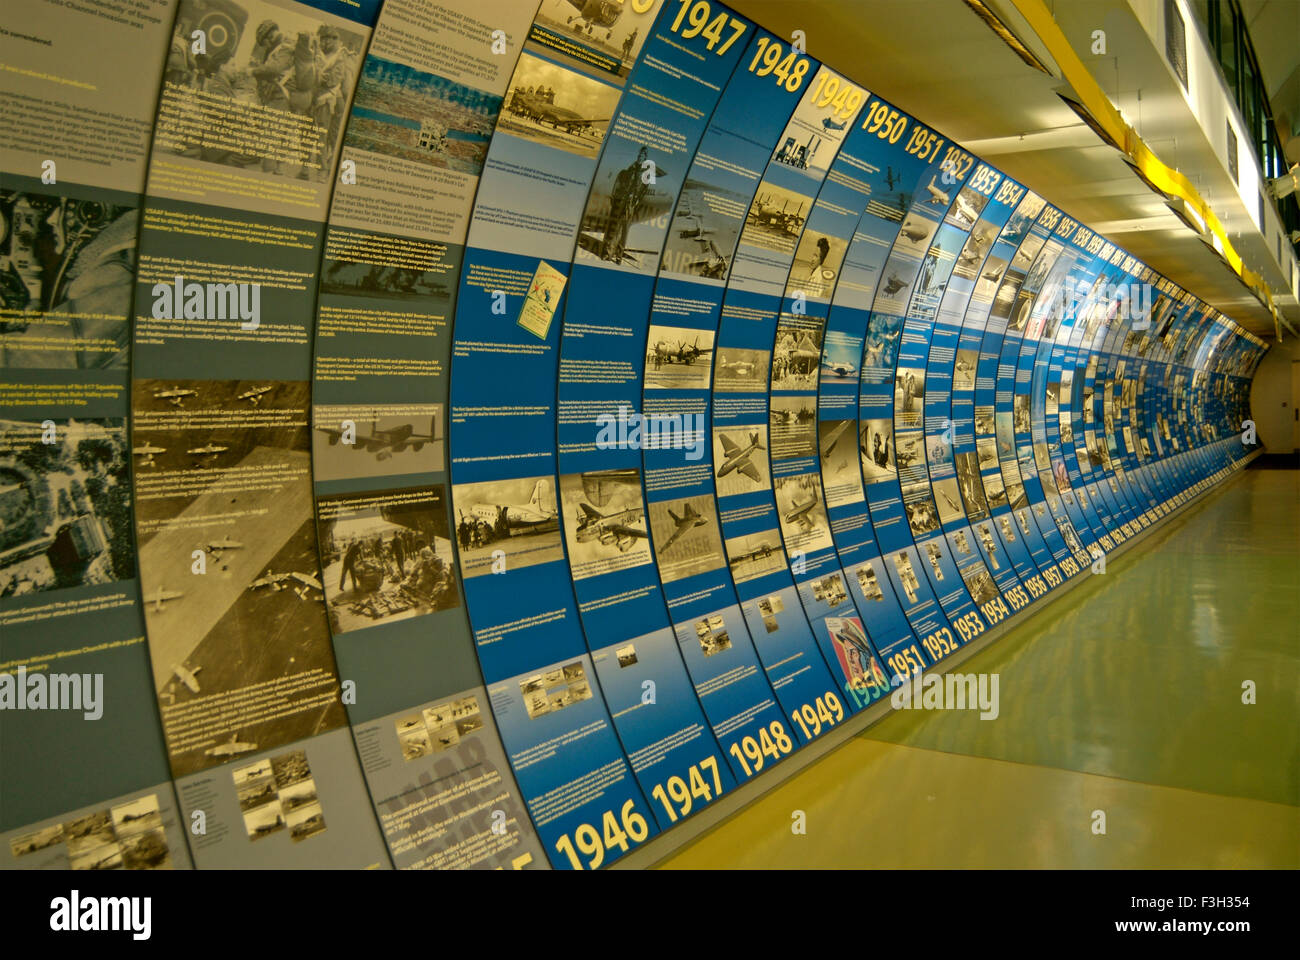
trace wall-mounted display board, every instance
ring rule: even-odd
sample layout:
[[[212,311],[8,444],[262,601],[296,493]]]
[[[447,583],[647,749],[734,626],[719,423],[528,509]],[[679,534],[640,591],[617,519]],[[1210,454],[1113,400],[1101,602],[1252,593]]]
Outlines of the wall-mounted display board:
[[[598,869],[666,832],[1045,597],[1242,465],[1250,379],[1266,348],[1261,340],[905,110],[714,0],[159,0],[130,11],[35,5],[2,38],[0,158],[0,522],[0,862],[9,867],[330,867]]]
[[[158,86],[164,74],[174,3],[156,1],[115,12],[96,6],[29,4],[0,36],[0,338],[0,867],[8,869],[165,869],[191,866],[186,827],[171,781],[151,683],[132,524],[131,461],[144,457],[128,436],[130,319],[140,214]]]

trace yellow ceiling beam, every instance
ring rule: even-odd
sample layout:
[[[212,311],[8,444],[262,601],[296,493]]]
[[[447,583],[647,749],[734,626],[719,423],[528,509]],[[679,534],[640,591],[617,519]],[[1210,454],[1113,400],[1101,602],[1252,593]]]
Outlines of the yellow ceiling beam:
[[[1219,241],[1217,248],[1230,268],[1264,304],[1277,321],[1278,312],[1263,277],[1246,267],[1228,237],[1221,221],[1186,177],[1163,162],[1144,142],[1133,127],[1125,121],[1071,45],[1043,0],[1009,0],[1053,57],[1064,78],[1074,90],[1080,103],[1086,108],[1107,136],[1116,144],[1120,144],[1129,161],[1149,184],[1171,197],[1179,197],[1200,216],[1209,232]]]

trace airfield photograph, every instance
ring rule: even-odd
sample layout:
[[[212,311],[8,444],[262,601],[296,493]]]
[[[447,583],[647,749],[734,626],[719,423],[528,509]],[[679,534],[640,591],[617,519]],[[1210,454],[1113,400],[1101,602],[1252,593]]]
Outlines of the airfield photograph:
[[[453,488],[456,532],[462,576],[468,578],[492,573],[495,564],[504,564],[504,569],[515,569],[564,558],[558,511],[552,477],[547,476],[460,484]]]
[[[721,282],[728,278],[731,260],[751,198],[731,189],[690,177],[684,183],[665,241],[660,268],[662,273],[692,276]]]
[[[779,531],[775,528],[756,533],[743,535],[728,539],[725,544],[729,567],[734,581],[740,583],[757,578],[784,568],[787,563]]]
[[[764,180],[759,185],[748,212],[739,242],[785,254],[793,254],[812,204],[808,196],[776,185]]]
[[[497,125],[500,131],[590,159],[596,158],[603,143],[605,132],[619,101],[620,89],[524,52],[520,57],[505,97]]]
[[[710,330],[651,324],[647,336],[647,352],[644,376],[644,389],[708,389],[712,372],[712,356],[715,332]]]

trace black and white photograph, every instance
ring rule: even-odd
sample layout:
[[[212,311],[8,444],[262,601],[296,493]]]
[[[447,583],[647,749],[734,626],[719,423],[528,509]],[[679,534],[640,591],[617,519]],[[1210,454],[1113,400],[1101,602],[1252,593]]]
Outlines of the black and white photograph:
[[[666,231],[664,220],[673,209],[685,159],[679,154],[674,155],[657,144],[630,140],[618,135],[606,143],[580,223],[577,260],[588,262],[604,262],[653,276],[660,263],[660,251]]]
[[[854,441],[858,424],[856,419],[822,420],[819,425],[819,444],[823,486],[828,507],[861,502],[864,496],[863,485],[857,447]]]
[[[797,239],[802,235],[804,224],[812,204],[810,197],[763,180],[759,185],[749,209],[740,240],[741,244],[760,247],[788,255],[794,253]]]
[[[545,48],[549,54],[580,66],[602,70],[616,77],[626,77],[649,34],[657,7],[652,4],[613,4],[583,0],[542,0],[529,35],[529,42]]]
[[[976,282],[972,292],[972,300],[983,303],[987,303],[992,300],[1003,281],[1007,262],[1005,258],[996,256],[989,256],[981,262],[972,263],[966,271]],[[963,265],[959,262],[959,270]]]
[[[708,330],[651,324],[647,336],[647,350],[644,374],[645,389],[709,389],[712,369],[712,356],[715,332]]]
[[[313,405],[312,459],[315,482],[443,471],[446,466],[446,444],[444,404],[388,404],[363,406],[343,405]]]
[[[977,525],[976,531],[983,546],[990,565],[994,571],[1000,570],[1003,562],[1000,552],[1000,545],[992,528],[988,521]]]
[[[870,602],[884,602],[883,590],[873,563],[867,562],[859,566],[855,572],[859,585],[866,600]]]
[[[713,389],[715,393],[733,393],[737,392],[758,393],[767,393],[771,355],[769,350],[737,348],[719,348],[714,366],[713,379]]]
[[[801,293],[807,298],[829,298],[834,288],[848,245],[846,241],[838,237],[814,230],[805,230],[800,238],[790,270],[785,293],[787,297],[796,297]]]
[[[714,497],[695,496],[680,499],[650,503],[649,516],[656,558],[658,562],[661,582],[668,583],[722,567],[725,563]]]
[[[897,348],[903,321],[903,316],[885,313],[872,313],[864,345],[863,360],[863,367],[893,371],[897,361]]]
[[[621,93],[620,88],[593,79],[582,73],[525,52],[520,57],[505,95],[496,130],[547,146],[556,147],[579,156],[596,159]]]
[[[978,454],[971,450],[955,455],[955,469],[958,484],[965,506],[967,518],[974,521],[987,515],[987,504],[979,471]]]
[[[1006,490],[1001,472],[992,471],[982,477],[987,504],[990,511],[995,510],[1007,504]]]
[[[490,574],[496,569],[515,569],[564,558],[553,477],[546,476],[455,485],[453,491],[456,531],[462,575],[466,578]]]
[[[709,657],[731,649],[732,643],[722,615],[712,615],[698,620],[694,624],[694,631],[702,652],[704,656]]]
[[[939,517],[942,524],[946,524],[965,516],[964,509],[958,487],[958,481],[954,475],[943,479],[935,480],[933,484],[933,496],[938,508]]]
[[[939,546],[938,541],[932,540],[924,544],[924,554],[931,568],[933,578],[935,582],[942,582],[944,578],[942,563],[943,554]]]
[[[960,349],[956,351],[952,384],[952,390],[973,390],[975,386],[975,379],[979,355],[979,351],[974,349]]]
[[[971,231],[988,201],[984,195],[970,186],[966,186],[957,192],[952,205],[945,218],[947,222],[963,230]]]
[[[903,550],[894,554],[891,558],[898,576],[907,603],[914,604],[918,602],[919,580],[911,557],[907,551]]]
[[[0,419],[0,598],[127,580],[135,576],[136,564],[132,533],[129,444],[124,419],[62,419],[39,422]]]
[[[338,634],[383,623],[393,622],[459,606],[459,597],[444,486],[440,485],[321,497],[317,502],[318,532],[323,568],[323,581],[332,632]]]
[[[522,698],[529,718],[534,719],[557,712],[570,705],[592,698],[592,690],[582,661],[575,661],[564,665],[548,668],[519,681]]]
[[[561,475],[560,489],[565,538],[573,580],[577,580],[651,563],[652,557],[641,483],[641,472],[637,468]]]
[[[970,536],[967,529],[959,529],[948,534],[948,538],[951,550],[959,565],[964,559],[974,555]]]
[[[817,397],[808,395],[778,395],[771,397],[769,413],[771,459],[776,460],[813,456],[817,449],[816,409]]]
[[[859,449],[863,478],[867,485],[895,478],[896,474],[896,466],[893,435],[893,419],[882,419],[861,420],[861,429],[859,435]]]
[[[730,571],[734,582],[740,583],[760,577],[781,569],[787,565],[779,530],[771,529],[727,539],[725,544]]]
[[[690,276],[720,282],[728,278],[733,254],[750,198],[732,189],[689,177],[683,187],[665,240],[660,269],[661,273]]]
[[[713,458],[716,490],[719,497],[748,493],[769,488],[771,483],[768,444],[768,426],[764,424],[742,424],[732,427],[714,427],[713,432]]]
[[[920,430],[896,431],[895,438],[895,458],[900,482],[905,486],[918,482],[923,482],[928,480],[925,452],[925,436]]]
[[[925,216],[912,212],[907,215],[900,228],[895,249],[904,251],[918,257],[927,250],[938,226],[937,222]]]
[[[961,571],[963,579],[974,602],[977,606],[982,605],[995,598],[999,595],[999,591],[988,570],[982,563],[976,562],[963,567]]]
[[[824,331],[824,321],[816,318],[799,317],[784,312],[778,321],[774,349],[772,355],[771,390],[815,390],[818,386]]]
[[[184,70],[176,71],[165,87],[155,129],[155,149],[200,163],[242,168],[245,173],[271,180],[309,180],[323,185],[329,178],[366,46],[366,35],[342,21],[258,0],[224,0],[219,7],[202,0],[180,0],[175,33],[188,48],[192,30],[206,31],[206,52],[187,55]]]
[[[895,372],[895,417],[914,426],[919,426],[923,407],[926,371],[923,367],[900,367]]]
[[[811,581],[809,589],[814,600],[819,603],[824,604],[830,609],[834,609],[848,600],[848,594],[847,587],[841,574],[837,572]]]
[[[40,368],[87,369],[126,368],[130,317],[135,278],[137,207],[98,198],[94,191],[68,189],[64,193],[0,188],[0,273],[7,281],[0,285],[0,369]]]
[[[311,497],[307,387],[304,382],[135,380],[133,387],[136,522],[141,585],[154,679],[175,776],[340,726],[346,721],[341,702],[334,698],[307,709],[288,709],[309,694],[290,685],[274,699],[279,708],[235,730],[222,723],[196,732],[191,721],[198,701],[226,696],[238,689],[315,672],[337,681],[326,616]]]
[[[779,520],[787,551],[791,554],[812,552],[833,546],[826,510],[823,500],[820,473],[807,473],[774,479],[774,489]]]
[[[636,664],[638,660],[634,644],[628,644],[615,650],[616,659],[620,669],[630,667]]]
[[[914,537],[922,537],[940,529],[940,522],[937,508],[931,493],[930,485],[926,480],[913,483],[902,486],[902,496],[906,515]]]

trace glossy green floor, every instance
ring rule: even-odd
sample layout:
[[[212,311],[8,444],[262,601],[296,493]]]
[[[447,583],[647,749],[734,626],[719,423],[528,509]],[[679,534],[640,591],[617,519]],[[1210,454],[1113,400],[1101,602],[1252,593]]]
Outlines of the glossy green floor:
[[[892,714],[675,855],[663,865],[671,868],[924,867],[1067,868],[1100,867],[1300,867],[1300,471],[1251,469],[1112,563],[1100,574],[959,667],[960,672],[999,673],[1000,716],[982,721],[974,711],[905,711]],[[806,835],[791,833],[794,810],[806,814]],[[1256,704],[1242,704],[1242,684],[1255,682]],[[1106,833],[1093,834],[1094,811],[1104,811]]]

